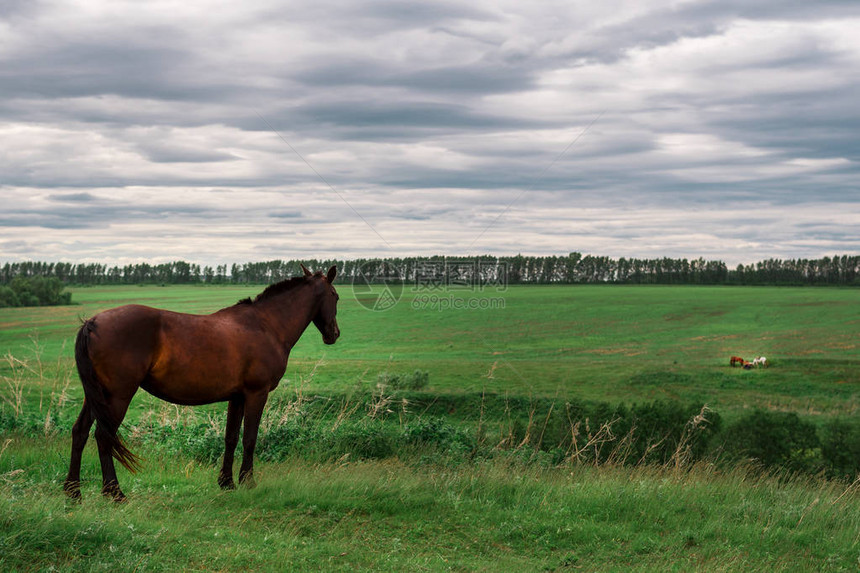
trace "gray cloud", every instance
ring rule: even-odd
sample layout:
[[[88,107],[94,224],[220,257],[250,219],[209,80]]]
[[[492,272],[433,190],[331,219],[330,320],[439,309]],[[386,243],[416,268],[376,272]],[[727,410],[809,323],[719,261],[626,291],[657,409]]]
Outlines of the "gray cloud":
[[[184,147],[169,145],[165,145],[156,142],[140,144],[139,147],[146,158],[155,163],[206,163],[236,160],[239,158],[231,154],[203,148]]]
[[[181,257],[207,263],[286,255],[373,256],[461,251],[559,253],[577,250],[617,256],[706,255],[748,261],[770,256],[814,256],[858,249],[860,137],[860,46],[855,39],[860,12],[856,2],[704,1],[639,5],[619,0],[604,3],[564,2],[537,5],[451,2],[427,4],[388,2],[268,3],[177,8],[168,13],[148,4],[126,3],[106,12],[45,3],[8,2],[0,19],[0,180],[0,243],[7,258],[153,260]],[[18,242],[24,228],[34,230],[26,245]]]
[[[371,61],[348,61],[314,67],[298,74],[294,77],[306,85],[328,89],[337,86],[359,86],[397,88],[420,91],[431,96],[439,93],[480,95],[523,90],[532,87],[534,79],[532,70],[515,66],[506,66],[491,62],[478,62],[467,65],[453,65],[416,71],[407,66],[396,67]]]
[[[268,213],[268,217],[279,219],[299,219],[303,217],[303,214],[299,211],[279,211],[275,212]]]
[[[58,202],[86,203],[90,202],[99,201],[97,197],[90,193],[86,192],[80,192],[76,193],[67,193],[51,194],[47,196],[47,200]]]

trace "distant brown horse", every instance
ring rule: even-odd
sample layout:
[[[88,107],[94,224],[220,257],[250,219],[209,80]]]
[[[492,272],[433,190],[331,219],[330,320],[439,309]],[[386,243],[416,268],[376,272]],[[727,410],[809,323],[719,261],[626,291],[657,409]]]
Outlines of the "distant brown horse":
[[[733,367],[737,364],[740,364],[742,367],[745,362],[743,358],[735,356],[731,356],[730,361],[730,366]]]
[[[340,333],[336,319],[337,294],[332,284],[337,274],[333,265],[326,275],[311,272],[303,266],[304,275],[269,286],[253,300],[247,299],[210,315],[190,315],[136,305],[127,305],[99,313],[81,326],[76,339],[75,356],[85,395],[84,405],[72,430],[72,446],[69,472],[64,484],[65,493],[74,499],[80,498],[80,473],[82,453],[93,422],[97,422],[95,434],[103,476],[103,494],[117,501],[126,499],[118,484],[113,458],[134,473],[139,461],[125,446],[117,432],[138,387],[164,400],[181,405],[196,405],[228,401],[223,464],[217,481],[223,489],[233,489],[233,457],[244,416],[243,455],[238,482],[253,486],[253,457],[262,412],[270,392],[276,388],[285,371],[290,351],[311,322],[319,329],[326,344],[334,344]]]

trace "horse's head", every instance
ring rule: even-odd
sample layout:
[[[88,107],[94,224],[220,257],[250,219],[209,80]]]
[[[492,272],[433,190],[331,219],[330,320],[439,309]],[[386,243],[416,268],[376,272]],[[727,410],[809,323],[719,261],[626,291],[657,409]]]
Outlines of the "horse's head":
[[[305,276],[320,282],[316,287],[317,294],[320,298],[317,314],[313,317],[313,322],[321,333],[325,344],[334,344],[340,335],[339,328],[336,319],[338,295],[333,285],[337,272],[336,266],[331,266],[326,276],[320,273],[314,274],[302,265]]]

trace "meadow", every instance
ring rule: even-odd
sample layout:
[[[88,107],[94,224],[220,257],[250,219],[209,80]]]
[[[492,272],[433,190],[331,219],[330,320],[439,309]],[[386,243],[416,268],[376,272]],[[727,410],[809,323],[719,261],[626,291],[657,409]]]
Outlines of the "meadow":
[[[757,468],[755,460],[726,466],[711,451],[691,460],[680,455],[686,434],[675,437],[664,458],[636,464],[619,463],[619,435],[605,454],[549,444],[550,417],[572,402],[593,413],[601,403],[634,409],[652,404],[681,404],[684,417],[705,405],[727,425],[753,412],[793,413],[813,427],[856,418],[860,399],[860,290],[847,288],[644,286],[513,286],[503,290],[403,291],[399,302],[387,311],[368,311],[377,293],[357,292],[344,284],[337,318],[343,335],[335,346],[325,346],[312,325],[293,351],[285,378],[274,394],[267,422],[271,438],[258,463],[258,488],[222,494],[214,482],[224,404],[190,410],[170,407],[141,392],[131,406],[126,433],[147,462],[139,475],[119,474],[131,502],[116,508],[98,496],[99,469],[92,442],[84,455],[84,503],[69,506],[59,488],[68,462],[68,427],[80,408],[82,392],[73,369],[72,344],[80,318],[129,301],[191,313],[208,313],[260,292],[261,286],[76,287],[72,306],[0,309],[0,394],[4,419],[29,419],[27,428],[10,422],[0,442],[0,568],[27,570],[283,570],[287,569],[536,570],[855,570],[860,564],[860,486],[856,481]],[[766,356],[772,366],[751,371],[728,367],[730,356]],[[592,416],[593,427],[580,430],[582,442],[595,450],[602,434]],[[337,440],[361,440],[378,432],[363,450]],[[276,436],[302,436],[280,450]],[[413,380],[414,387],[395,388],[394,380]]]

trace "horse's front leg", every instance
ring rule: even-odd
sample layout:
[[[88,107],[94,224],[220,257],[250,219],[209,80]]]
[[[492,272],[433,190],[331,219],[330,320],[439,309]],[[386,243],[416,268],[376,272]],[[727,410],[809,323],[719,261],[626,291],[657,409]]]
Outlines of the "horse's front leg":
[[[244,398],[241,394],[239,394],[230,398],[228,405],[226,426],[225,433],[225,451],[221,470],[219,474],[218,481],[219,486],[223,489],[234,489],[235,487],[232,474],[235,449],[238,443],[240,428],[243,416]]]
[[[245,424],[243,438],[243,456],[242,463],[239,474],[239,482],[251,488],[256,486],[253,476],[253,457],[255,448],[263,409],[266,403],[268,395],[268,390],[245,396],[244,419]]]

